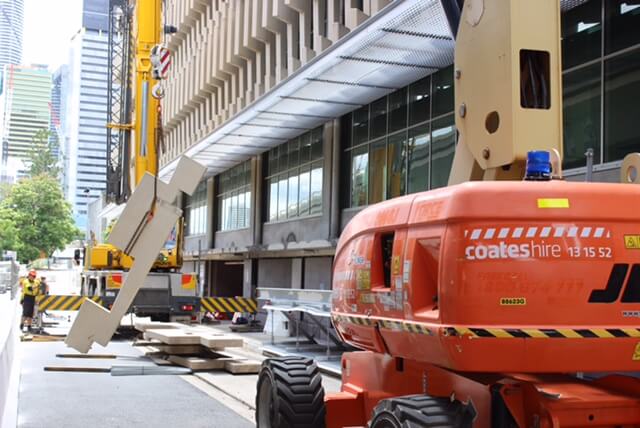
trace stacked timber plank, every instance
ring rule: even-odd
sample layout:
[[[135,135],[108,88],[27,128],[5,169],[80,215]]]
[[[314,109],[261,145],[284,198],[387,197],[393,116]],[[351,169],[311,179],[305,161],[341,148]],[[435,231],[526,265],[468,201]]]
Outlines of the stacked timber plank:
[[[212,328],[199,326],[193,327],[177,323],[143,322],[137,322],[134,327],[143,333],[143,341],[139,341],[135,345],[147,347],[145,354],[158,364],[162,365],[173,364],[189,368],[195,371],[224,370],[233,374],[241,374],[258,373],[260,368],[260,362],[246,358],[233,350],[233,348],[242,348],[244,344],[241,337],[228,334]]]

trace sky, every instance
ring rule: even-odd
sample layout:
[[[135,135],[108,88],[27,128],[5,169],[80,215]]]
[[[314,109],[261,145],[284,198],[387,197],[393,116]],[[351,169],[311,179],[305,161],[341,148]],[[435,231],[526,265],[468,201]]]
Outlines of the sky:
[[[24,35],[23,64],[44,64],[49,65],[49,70],[53,71],[63,64],[67,62],[69,55],[70,38],[81,28],[82,10],[82,0],[24,0],[25,11],[24,22]]]

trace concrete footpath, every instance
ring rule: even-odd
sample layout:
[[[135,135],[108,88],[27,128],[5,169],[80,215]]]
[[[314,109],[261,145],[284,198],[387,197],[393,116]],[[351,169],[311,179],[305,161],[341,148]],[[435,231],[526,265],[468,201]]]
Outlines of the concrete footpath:
[[[17,414],[19,373],[19,363],[17,354],[18,350],[18,327],[20,312],[19,314],[20,307],[16,299],[10,299],[10,292],[0,294],[0,427],[10,427],[15,426]]]

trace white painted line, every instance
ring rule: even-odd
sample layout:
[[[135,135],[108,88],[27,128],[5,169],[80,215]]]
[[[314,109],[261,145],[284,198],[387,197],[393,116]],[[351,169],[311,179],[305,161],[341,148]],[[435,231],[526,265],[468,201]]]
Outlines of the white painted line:
[[[524,230],[524,228],[522,227],[519,227],[515,228],[512,234],[512,237],[515,238],[519,238],[521,237]]]
[[[603,236],[605,229],[603,227],[600,227],[596,228],[594,235],[595,238],[600,238]]]
[[[508,237],[510,230],[509,228],[501,228],[500,233],[499,231],[499,236],[498,236],[500,239],[504,239]]]
[[[480,229],[474,229],[471,236],[471,240],[476,240],[481,236],[482,230]]]
[[[580,237],[583,238],[587,238],[590,236],[592,229],[591,227],[584,227],[582,230]]]
[[[484,239],[491,239],[494,237],[496,229],[494,228],[489,228],[491,229],[487,229],[484,236]]]
[[[576,227],[571,227],[569,228],[568,237],[577,237],[578,232],[578,228]]]
[[[559,238],[557,237],[562,237],[564,233],[565,228],[563,227],[557,227],[555,228],[554,237]]]
[[[535,237],[536,234],[538,229],[537,227],[531,227],[529,228],[528,228],[526,236],[527,238],[531,238]]]
[[[545,238],[549,237],[552,229],[551,227],[544,227],[541,232],[540,235],[540,237]]]

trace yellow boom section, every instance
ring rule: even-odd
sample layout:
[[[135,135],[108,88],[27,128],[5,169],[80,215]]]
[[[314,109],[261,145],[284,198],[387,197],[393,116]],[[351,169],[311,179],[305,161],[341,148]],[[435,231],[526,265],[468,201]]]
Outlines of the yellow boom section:
[[[156,145],[159,101],[151,95],[152,88],[157,82],[152,76],[151,49],[161,42],[162,12],[162,0],[137,0],[135,8],[134,30],[135,40],[135,94],[134,99],[135,105],[134,148],[134,182],[137,186],[146,172],[157,176],[157,154]]]

